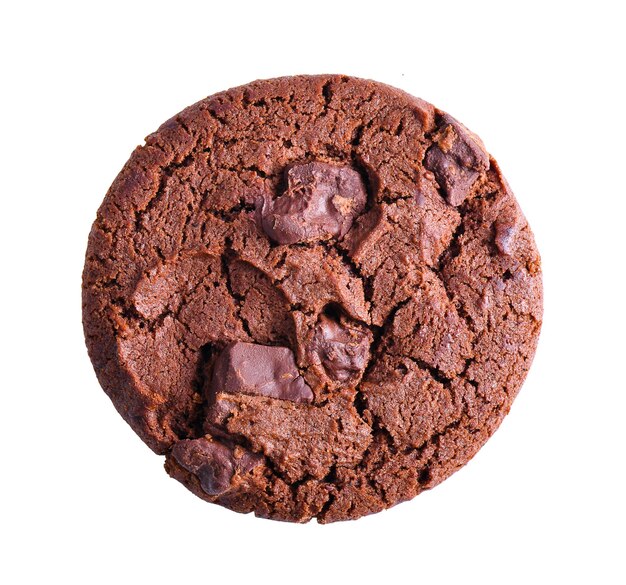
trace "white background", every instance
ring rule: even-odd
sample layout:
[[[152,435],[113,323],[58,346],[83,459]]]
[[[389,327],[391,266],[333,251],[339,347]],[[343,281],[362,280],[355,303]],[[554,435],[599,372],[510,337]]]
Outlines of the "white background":
[[[625,583],[625,384],[624,243],[626,134],[624,76],[626,48],[620,2],[339,2],[75,2],[15,2],[2,3],[0,26],[2,73],[1,177],[2,296],[0,581],[4,583],[484,583]],[[209,94],[259,77],[326,72],[346,73],[390,83],[446,109],[480,135],[505,172],[533,228],[543,258],[545,278],[545,322],[536,359],[523,390],[502,427],[475,459],[441,486],[391,510],[350,523],[290,525],[243,516],[200,501],[164,473],[161,461],[126,426],[99,387],[84,348],[81,323],[80,279],[88,231],[105,192],[136,144],[174,113]]]

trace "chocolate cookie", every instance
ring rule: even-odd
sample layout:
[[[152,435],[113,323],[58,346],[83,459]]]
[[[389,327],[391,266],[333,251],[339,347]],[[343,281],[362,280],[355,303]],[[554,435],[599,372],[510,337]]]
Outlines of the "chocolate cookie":
[[[121,415],[155,452],[166,456],[166,471],[203,499],[240,511],[280,520],[329,522],[355,518],[390,507],[438,484],[467,462],[494,432],[510,408],[531,363],[541,325],[542,297],[540,262],[531,231],[497,165],[478,138],[455,119],[427,103],[383,84],[340,76],[303,76],[255,82],[205,99],[173,117],[136,149],[109,190],[90,233],[83,283],[83,317],[88,349],[99,379]]]

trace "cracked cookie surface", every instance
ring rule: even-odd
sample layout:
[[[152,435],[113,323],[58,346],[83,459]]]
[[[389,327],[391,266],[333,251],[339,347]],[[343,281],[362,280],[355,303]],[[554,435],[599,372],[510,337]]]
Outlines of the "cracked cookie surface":
[[[433,487],[466,463],[491,436],[509,410],[531,364],[542,320],[541,262],[529,227],[495,161],[489,156],[479,138],[446,113],[403,92],[375,82],[340,76],[302,76],[256,82],[206,98],[169,120],[135,150],[109,190],[90,233],[83,279],[83,319],[88,350],[100,383],[124,418],[155,453],[166,455],[166,471],[203,499],[240,511],[280,520],[333,522],[377,512]]]

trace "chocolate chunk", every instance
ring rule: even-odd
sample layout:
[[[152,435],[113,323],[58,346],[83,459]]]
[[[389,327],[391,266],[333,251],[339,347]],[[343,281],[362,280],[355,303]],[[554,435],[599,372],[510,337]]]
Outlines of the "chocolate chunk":
[[[436,143],[428,149],[424,161],[424,166],[435,174],[437,180],[444,192],[447,202],[454,206],[460,205],[466,198],[471,187],[482,171],[486,171],[489,165],[489,159],[479,138],[474,135],[448,114],[443,114],[442,118],[444,125],[434,138]]]
[[[223,444],[209,440],[205,437],[200,439],[186,440],[179,441],[172,449],[172,455],[178,464],[197,477],[204,492],[213,496],[219,495],[229,490],[236,472],[245,473],[260,463],[262,457],[246,451],[239,447],[234,450]]]
[[[515,238],[517,234],[517,217],[512,213],[501,215],[495,222],[495,244],[501,254],[510,256]]]
[[[368,331],[348,325],[344,319],[336,320],[330,318],[325,315],[321,315],[316,327],[311,345],[309,350],[323,366],[330,378],[340,382],[344,382],[362,373],[367,363],[372,336]]]
[[[237,342],[227,346],[218,357],[215,364],[211,384],[211,390],[214,395],[220,392],[258,395],[297,402],[311,402],[313,398],[312,391],[301,376],[296,366],[293,353],[290,349],[283,347],[274,347],[242,342]]]
[[[363,212],[367,198],[365,186],[358,172],[348,167],[338,166],[320,162],[313,162],[292,166],[287,173],[287,190],[283,195],[273,201],[267,198],[263,200],[260,216],[262,228],[269,237],[280,244],[293,244],[299,242],[314,241],[343,236],[348,232],[355,218]]]

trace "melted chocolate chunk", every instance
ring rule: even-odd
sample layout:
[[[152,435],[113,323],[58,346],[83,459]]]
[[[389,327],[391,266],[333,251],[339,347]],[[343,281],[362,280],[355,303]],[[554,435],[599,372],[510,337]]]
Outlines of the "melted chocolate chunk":
[[[242,342],[237,342],[227,346],[218,357],[215,364],[211,384],[211,390],[214,395],[220,392],[258,395],[296,402],[312,402],[313,393],[300,374],[296,366],[293,353],[290,349],[283,347],[274,347]]]
[[[482,171],[486,171],[489,165],[489,159],[479,139],[448,114],[443,114],[442,119],[445,124],[434,138],[436,143],[428,149],[424,161],[424,167],[433,172],[449,203],[454,206],[460,205],[466,198],[471,187]]]
[[[350,326],[341,318],[339,322],[330,318],[325,315],[321,315],[316,327],[311,345],[309,350],[322,365],[330,378],[340,382],[344,382],[362,373],[367,363],[372,335],[367,331]]]
[[[517,233],[517,219],[515,215],[511,213],[507,213],[498,218],[495,222],[495,236],[494,240],[499,252],[504,255],[511,255],[512,250]]]
[[[172,455],[179,465],[195,475],[199,481],[202,489],[207,495],[216,496],[229,490],[236,472],[245,473],[260,463],[263,458],[246,451],[241,448],[237,448],[239,458],[234,450],[223,444],[203,438],[189,440],[183,440],[177,443],[172,450]]]
[[[290,244],[327,239],[331,237],[343,237],[349,230],[355,218],[363,212],[367,198],[365,186],[358,172],[348,167],[338,166],[320,162],[313,162],[293,166],[287,172],[287,191],[275,200],[263,199],[260,215],[262,228],[270,238],[280,244]]]

